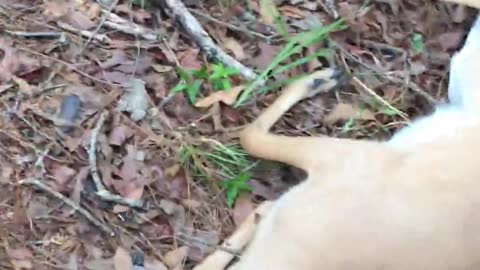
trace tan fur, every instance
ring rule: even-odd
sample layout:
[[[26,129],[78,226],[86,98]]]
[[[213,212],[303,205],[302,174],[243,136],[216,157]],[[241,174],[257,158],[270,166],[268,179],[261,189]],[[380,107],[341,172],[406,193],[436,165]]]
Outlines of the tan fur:
[[[405,152],[396,150],[383,143],[329,138],[287,138],[267,133],[262,119],[275,119],[278,112],[271,110],[263,114],[242,134],[241,141],[247,151],[255,156],[286,162],[305,169],[309,175],[306,181],[293,188],[278,201],[262,222],[254,239],[234,270],[259,269],[311,270],[318,269],[386,269],[475,269],[480,267],[480,172],[479,162],[471,154],[480,151],[480,125],[465,129],[455,139],[418,145],[414,151]],[[298,101],[303,88],[289,88],[273,106],[281,107]]]
[[[242,248],[249,243],[239,262],[232,266],[231,270],[407,270],[461,270],[480,269],[480,160],[476,156],[480,148],[480,112],[470,108],[478,108],[479,100],[469,100],[465,115],[465,124],[457,124],[454,130],[436,133],[437,124],[425,125],[424,130],[414,130],[411,145],[406,145],[403,140],[390,144],[381,142],[320,137],[291,137],[272,134],[268,131],[276,121],[297,102],[319,92],[328,91],[338,83],[335,69],[326,69],[314,73],[296,82],[285,89],[281,96],[241,133],[240,140],[242,145],[250,155],[260,158],[279,161],[304,169],[309,174],[307,179],[287,192],[264,213],[258,226],[249,218],[232,237],[243,240],[236,247]],[[219,261],[212,256],[194,269],[198,270],[222,270],[233,256],[224,253]],[[461,94],[476,98],[475,84],[458,87],[452,86],[450,91],[468,90]],[[480,61],[480,49],[473,46],[462,57]],[[432,139],[416,140],[416,134],[425,135],[424,131],[432,131]],[[478,1],[450,1],[480,7]],[[321,79],[325,82],[315,89],[311,87],[316,79]],[[452,116],[462,122],[463,110]],[[480,74],[480,70],[469,70],[473,74]],[[449,122],[444,122],[444,128],[449,129]],[[472,64],[469,69],[475,69],[476,65]],[[474,75],[468,79],[476,79]]]
[[[444,0],[442,1],[456,3],[456,4],[460,4],[472,7],[478,9],[480,9],[480,1],[478,0]]]

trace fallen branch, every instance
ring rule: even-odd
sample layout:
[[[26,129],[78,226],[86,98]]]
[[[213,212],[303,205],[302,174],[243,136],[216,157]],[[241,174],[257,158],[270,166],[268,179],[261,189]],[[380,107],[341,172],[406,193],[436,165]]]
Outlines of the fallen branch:
[[[243,77],[244,77],[248,80],[252,80],[257,79],[258,75],[251,69],[247,67],[226,53],[216,45],[212,39],[195,18],[180,0],[156,0],[166,11],[170,11],[172,19],[173,17],[177,23],[181,25],[184,30],[192,39],[201,50],[205,53],[208,58],[215,59],[230,67],[237,69]],[[261,79],[260,85],[264,85],[265,81]]]
[[[90,142],[90,147],[88,151],[90,170],[93,180],[97,190],[95,194],[102,199],[106,201],[112,202],[124,205],[134,208],[143,208],[143,201],[126,198],[112,193],[106,189],[99,175],[97,167],[96,150],[96,146],[99,134],[102,127],[108,116],[108,111],[104,111],[101,115],[94,129],[92,130]]]
[[[34,178],[30,178],[19,181],[19,184],[24,185],[32,185],[40,189],[54,197],[62,201],[76,212],[80,213],[82,215],[89,221],[94,225],[101,229],[104,232],[111,236],[116,236],[113,230],[94,216],[88,211],[77,204],[73,201],[62,194],[54,190],[39,180]]]

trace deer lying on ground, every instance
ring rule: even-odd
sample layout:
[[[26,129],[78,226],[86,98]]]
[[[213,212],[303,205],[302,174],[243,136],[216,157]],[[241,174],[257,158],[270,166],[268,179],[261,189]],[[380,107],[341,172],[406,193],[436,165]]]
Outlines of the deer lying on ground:
[[[241,132],[240,140],[242,145],[251,156],[278,161],[303,169],[308,173],[307,179],[291,189],[276,201],[262,204],[226,242],[224,246],[247,247],[239,261],[232,266],[231,270],[353,270],[408,270],[457,270],[480,269],[480,161],[474,157],[480,150],[480,44],[480,19],[476,19],[463,48],[452,58],[448,93],[449,103],[440,105],[432,115],[418,119],[385,142],[319,137],[292,137],[276,135],[268,132],[274,123],[296,103],[315,94],[329,91],[344,79],[342,71],[332,68],[317,71],[288,86],[275,102]],[[234,256],[224,251],[217,251],[194,269],[201,270],[223,270]],[[256,225],[256,214],[262,217]]]

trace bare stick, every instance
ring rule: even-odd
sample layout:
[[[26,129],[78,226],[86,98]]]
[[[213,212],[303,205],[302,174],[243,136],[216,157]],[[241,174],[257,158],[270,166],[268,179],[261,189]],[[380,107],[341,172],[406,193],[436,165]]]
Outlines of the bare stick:
[[[78,69],[72,64],[56,58],[30,49],[26,47],[18,46],[17,48],[24,51],[53,61],[63,65],[81,75],[94,81],[112,86],[118,86],[120,84],[115,84],[107,81],[96,78],[95,77],[84,72]]]
[[[210,58],[215,59],[230,67],[237,69],[243,77],[249,80],[257,79],[258,75],[251,69],[247,67],[226,53],[218,47],[196,19],[189,11],[180,0],[155,0],[163,7],[171,12],[171,16],[178,22],[202,51]],[[260,85],[266,83],[262,79]]]
[[[331,1],[326,1],[327,3],[322,2],[325,0],[317,0],[317,2],[326,13],[335,19],[339,18],[338,17],[338,13],[336,11],[334,3],[333,5],[334,9],[330,8],[333,6],[332,5]]]
[[[103,23],[106,26],[110,28],[124,33],[133,35],[137,35],[148,41],[159,41],[159,34],[154,31],[150,29],[134,23],[127,20],[117,15],[106,10],[102,10],[106,19]]]
[[[274,36],[275,35],[267,36],[266,35],[238,26],[233,24],[227,23],[209,15],[201,12],[194,9],[189,9],[190,12],[194,14],[202,17],[215,23],[223,26],[229,29],[247,34],[247,35],[254,36],[267,40],[271,40]]]
[[[410,122],[410,121],[407,114],[403,112],[396,108],[387,101],[380,96],[371,89],[360,80],[356,77],[355,76],[352,78],[354,83],[355,83],[359,86],[365,91],[369,94],[371,95],[379,101],[384,105],[396,113],[404,119],[405,121]]]
[[[340,45],[336,43],[333,45],[346,55],[345,56],[366,68],[373,71],[380,76],[394,83],[400,84],[404,84],[406,82],[400,78],[397,78],[386,74],[382,71],[373,66],[367,64],[362,61],[348,51]],[[415,92],[417,94],[422,96],[423,97],[432,104],[434,104],[434,105],[438,103],[436,99],[432,96],[423,90],[417,85],[413,82],[409,81],[408,83],[407,81],[407,87],[411,90]]]
[[[64,33],[62,32],[35,32],[15,31],[11,31],[5,30],[5,32],[11,35],[19,37],[30,38],[60,38],[64,37]]]
[[[325,4],[330,11],[333,17],[336,19],[339,17],[338,13],[335,6],[335,1],[333,0],[325,0]]]
[[[101,28],[107,17],[108,16],[104,15],[94,31],[93,31],[92,35],[89,36],[87,41],[80,51],[79,56],[83,54],[88,47],[94,36],[97,40],[99,35],[98,33]],[[110,14],[113,9],[117,6],[118,2],[118,0],[115,0],[110,6],[108,10],[108,14]]]
[[[143,208],[143,201],[126,198],[112,193],[106,189],[99,175],[97,167],[96,146],[99,134],[102,127],[108,116],[108,111],[104,111],[101,115],[96,125],[91,134],[90,147],[88,151],[90,170],[93,180],[97,190],[95,194],[101,198],[101,199],[135,208]]]
[[[93,32],[85,30],[81,30],[77,29],[70,25],[60,21],[57,21],[57,25],[61,28],[67,31],[80,35],[89,39],[89,40],[94,39],[98,41],[106,44],[110,44],[112,41],[108,36],[104,34],[100,34]]]
[[[62,194],[54,190],[39,180],[34,178],[30,178],[19,181],[19,184],[24,185],[33,185],[54,197],[62,201],[67,205],[77,212],[84,216],[86,219],[99,228],[104,232],[110,235],[110,236],[114,236],[115,234],[113,230],[94,216],[88,211],[80,206],[70,199],[66,197]]]

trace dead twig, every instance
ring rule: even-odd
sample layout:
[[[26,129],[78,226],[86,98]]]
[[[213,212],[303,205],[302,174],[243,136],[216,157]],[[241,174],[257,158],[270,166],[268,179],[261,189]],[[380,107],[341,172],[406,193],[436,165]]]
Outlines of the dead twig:
[[[275,35],[268,36],[248,29],[243,27],[238,26],[233,24],[222,21],[214,17],[194,9],[188,9],[188,10],[196,15],[200,16],[215,23],[223,26],[229,29],[239,32],[245,33],[245,34],[254,36],[259,37],[267,41],[270,41]]]
[[[118,4],[118,0],[115,0],[110,6],[106,15],[103,16],[95,29],[88,38],[87,42],[85,44],[82,48],[79,53],[81,56],[89,45],[93,38],[97,39],[100,37],[104,36],[108,39],[109,39],[108,36],[102,34],[98,34],[99,31],[103,25],[106,20],[108,16],[117,5]],[[110,41],[109,44],[111,41],[110,39]]]
[[[79,30],[68,24],[60,21],[57,21],[57,26],[65,30],[84,37],[88,38],[87,44],[90,43],[90,40],[94,39],[102,43],[106,44],[110,44],[112,41],[107,35],[103,34],[98,34],[94,32],[85,30]]]
[[[391,76],[381,71],[375,67],[365,63],[349,52],[339,44],[335,43],[334,46],[340,50],[345,56],[369,70],[373,71],[378,75],[388,80],[393,83],[398,84],[405,84],[411,90],[417,94],[423,97],[430,103],[434,105],[438,104],[438,101],[432,96],[426,92],[413,82],[409,81],[405,81],[404,79]]]
[[[333,0],[326,0],[324,4],[323,0],[317,0],[317,3],[321,6],[324,11],[328,13],[328,15],[329,15],[335,19],[337,19],[339,16],[337,10],[336,12],[335,3],[334,4]]]
[[[356,77],[353,77],[352,79],[354,83],[358,85],[358,86],[369,94],[371,95],[380,102],[387,107],[403,118],[405,121],[410,122],[410,120],[407,114],[403,112],[396,108],[387,101],[380,96],[371,89],[360,80]]]
[[[50,187],[39,180],[34,178],[30,178],[19,181],[19,185],[32,185],[40,189],[54,197],[60,200],[73,209],[74,211],[79,213],[85,217],[89,221],[94,225],[101,229],[104,232],[111,236],[115,236],[115,232],[109,227],[94,216],[88,211],[84,208],[77,204],[73,201],[62,194],[54,190]]]
[[[100,79],[96,78],[95,77],[84,72],[78,69],[72,64],[64,61],[33,50],[30,49],[25,47],[19,46],[18,45],[18,49],[29,53],[35,55],[48,59],[63,65],[77,73],[93,81],[104,84],[112,86],[118,86],[121,84],[117,84]]]
[[[247,67],[226,53],[217,46],[207,32],[203,28],[194,16],[190,12],[180,0],[156,0],[165,10],[170,11],[171,15],[170,16],[175,19],[176,22],[182,26],[182,27],[193,40],[200,49],[211,59],[215,59],[230,67],[237,69],[243,77],[249,80],[257,79],[258,75],[251,69]],[[265,83],[263,79],[260,83],[262,85]]]
[[[97,190],[95,194],[103,200],[120,204],[128,206],[134,208],[143,208],[143,201],[126,198],[112,193],[106,189],[99,175],[97,167],[96,147],[99,134],[102,127],[107,118],[109,113],[108,111],[104,111],[101,115],[94,129],[92,130],[90,142],[90,147],[88,151],[89,162],[90,168],[90,172]]]
[[[53,38],[58,39],[66,37],[64,36],[66,35],[62,32],[33,32],[17,31],[13,31],[5,30],[5,32],[13,36],[27,38]]]
[[[336,19],[340,16],[339,15],[336,9],[334,0],[317,0],[317,2],[326,13],[327,11],[328,15],[329,15],[335,19]]]
[[[152,30],[142,26],[129,21],[117,15],[106,10],[102,10],[106,19],[103,24],[108,27],[115,30],[128,34],[133,35],[137,35],[148,41],[159,41],[159,34]]]

